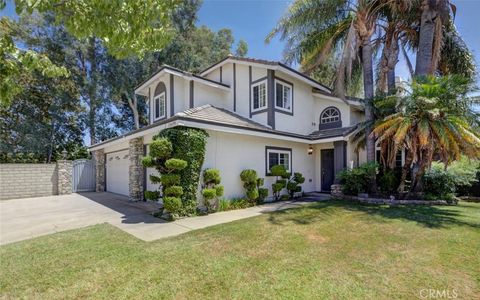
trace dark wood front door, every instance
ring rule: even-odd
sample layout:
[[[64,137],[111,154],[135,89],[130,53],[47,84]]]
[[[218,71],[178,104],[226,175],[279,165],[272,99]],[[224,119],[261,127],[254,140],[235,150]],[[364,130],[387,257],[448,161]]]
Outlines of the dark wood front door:
[[[325,149],[321,150],[321,187],[322,191],[329,191],[331,190],[331,186],[334,182],[334,150],[332,149]]]

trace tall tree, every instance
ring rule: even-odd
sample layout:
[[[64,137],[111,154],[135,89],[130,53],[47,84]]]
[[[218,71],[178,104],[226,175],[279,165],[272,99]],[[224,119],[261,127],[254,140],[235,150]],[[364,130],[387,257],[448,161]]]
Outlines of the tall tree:
[[[175,9],[172,19],[176,38],[161,51],[146,53],[142,59],[132,57],[125,59],[120,59],[110,56],[106,64],[104,77],[107,82],[108,90],[108,97],[112,99],[117,111],[112,121],[121,132],[129,131],[135,128],[142,127],[148,123],[147,106],[145,99],[134,94],[134,87],[157,70],[164,64],[192,72],[197,72],[222,59],[232,52],[232,47],[234,39],[230,29],[222,29],[216,32],[204,26],[197,28],[195,24],[198,10],[201,4],[199,0],[185,1]],[[244,43],[246,50],[248,45]]]
[[[5,16],[0,19],[0,106],[8,106],[16,95],[20,94],[23,90],[23,86],[17,83],[25,76],[31,76],[35,72],[41,72],[42,74],[51,78],[68,76],[68,72],[64,67],[54,65],[45,54],[38,53],[32,50],[22,50],[16,47],[14,38],[17,34],[18,29],[15,23]]]
[[[76,66],[72,61],[72,54],[69,50],[73,41],[59,27],[45,27],[43,18],[38,15],[27,18],[20,18],[19,23],[11,23],[16,28],[10,37],[37,53],[43,53],[52,64],[60,65],[69,70],[70,76],[51,77],[38,70],[21,74],[16,84],[23,87],[21,92],[15,97],[15,101],[9,106],[1,106],[0,111],[1,136],[0,151],[3,154],[19,155],[27,153],[40,161],[50,162],[56,158],[62,150],[66,149],[70,153],[77,153],[83,143],[83,134],[84,124],[82,120],[84,109],[80,101],[80,91],[76,82],[78,74]],[[2,155],[2,160],[7,160]]]
[[[434,74],[438,66],[439,61],[443,44],[443,26],[449,22],[451,16],[451,12],[455,15],[456,7],[448,0],[422,0],[421,7],[421,12],[420,27],[416,60],[415,75],[421,76],[429,74]]]
[[[335,85],[335,91],[338,96],[345,99],[345,82],[350,79],[355,63],[361,64],[363,76],[363,92],[365,101],[366,129],[367,161],[375,161],[375,140],[370,134],[374,119],[373,106],[374,88],[373,51],[372,36],[375,32],[381,3],[374,0],[361,0],[355,1],[335,0],[329,1],[297,0],[292,3],[287,12],[280,20],[267,38],[267,42],[275,35],[280,34],[281,39],[287,39],[287,55],[294,59],[300,60],[304,69],[311,70],[322,64],[335,52],[340,52]]]
[[[91,0],[62,1],[54,0],[39,0],[35,1],[23,0],[15,0],[17,14],[37,12],[43,13],[50,12],[55,16],[56,24],[63,24],[69,33],[79,39],[97,38],[102,41],[110,54],[121,59],[133,55],[142,57],[146,52],[160,50],[168,44],[174,33],[172,26],[172,14],[181,1],[175,0],[149,0],[139,1],[135,0],[113,1]],[[6,1],[0,0],[0,8],[5,7]]]
[[[237,45],[236,52],[235,50],[235,55],[241,57],[245,57],[247,55],[248,51],[248,45],[244,40],[240,40]]]

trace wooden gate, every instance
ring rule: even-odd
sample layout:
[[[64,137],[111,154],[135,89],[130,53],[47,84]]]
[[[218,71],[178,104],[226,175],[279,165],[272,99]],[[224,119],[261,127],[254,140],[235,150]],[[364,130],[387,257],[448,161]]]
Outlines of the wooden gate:
[[[72,179],[72,188],[73,192],[95,191],[95,164],[93,160],[83,159],[78,159],[73,162]]]

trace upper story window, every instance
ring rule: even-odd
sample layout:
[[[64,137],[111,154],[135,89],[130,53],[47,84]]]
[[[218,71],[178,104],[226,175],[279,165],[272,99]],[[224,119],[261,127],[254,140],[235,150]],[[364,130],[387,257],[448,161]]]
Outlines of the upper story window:
[[[161,93],[161,94],[154,97],[154,112],[155,110],[154,116],[154,120],[160,119],[165,117],[166,112],[165,101],[165,92]]]
[[[153,118],[154,121],[161,119],[166,117],[166,88],[164,83],[160,82],[157,86],[154,94],[152,106]]]
[[[320,116],[320,120],[319,129],[326,129],[342,127],[341,115],[339,109],[335,107],[326,107],[328,108],[324,109]]]
[[[340,121],[340,113],[338,109],[334,107],[331,107],[324,110],[321,116],[321,124],[337,122],[338,121]]]
[[[267,107],[267,86],[266,81],[263,81],[252,85],[252,111],[255,111],[260,110]]]
[[[276,88],[275,90],[276,108],[277,108],[291,112],[292,110],[292,86],[289,84],[285,83],[281,81],[276,81],[275,84]]]

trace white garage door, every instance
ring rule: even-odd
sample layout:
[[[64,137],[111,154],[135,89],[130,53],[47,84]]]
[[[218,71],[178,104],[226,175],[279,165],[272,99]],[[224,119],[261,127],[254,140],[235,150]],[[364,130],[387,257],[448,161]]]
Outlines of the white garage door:
[[[111,153],[106,155],[106,190],[109,192],[120,194],[128,196],[129,192],[128,180],[129,178],[129,170],[130,158],[129,160],[128,150],[124,150],[126,151],[122,151]]]

